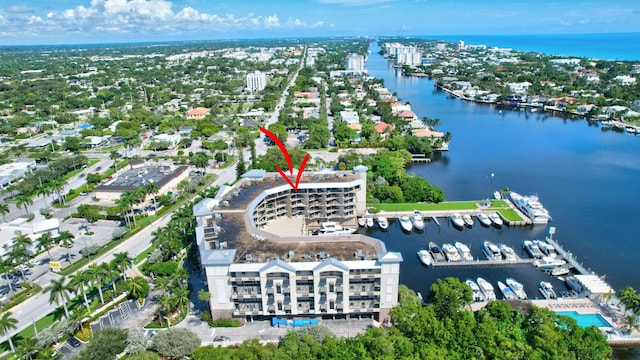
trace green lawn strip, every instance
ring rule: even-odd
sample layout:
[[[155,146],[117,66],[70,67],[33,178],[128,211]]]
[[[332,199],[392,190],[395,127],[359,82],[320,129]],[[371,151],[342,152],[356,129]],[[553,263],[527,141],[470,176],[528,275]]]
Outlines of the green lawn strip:
[[[455,202],[429,203],[397,203],[393,204],[383,203],[373,205],[377,208],[384,211],[411,211],[415,210],[426,211],[449,210],[477,210],[479,201],[457,201]]]
[[[156,249],[156,245],[152,245],[138,255],[134,260],[134,264],[138,264],[141,262],[150,254]]]
[[[506,219],[511,222],[518,221],[522,221],[524,220],[517,212],[512,209],[502,209],[504,210],[499,210],[500,214]]]

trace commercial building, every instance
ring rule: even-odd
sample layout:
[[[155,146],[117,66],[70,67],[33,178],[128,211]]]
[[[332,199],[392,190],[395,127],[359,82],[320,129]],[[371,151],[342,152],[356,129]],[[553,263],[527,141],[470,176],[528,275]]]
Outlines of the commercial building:
[[[263,90],[266,86],[267,81],[266,78],[266,73],[261,72],[256,70],[255,72],[247,74],[246,79],[246,86],[249,91],[254,92]]]
[[[126,191],[135,189],[136,187],[143,186],[150,182],[156,182],[159,189],[158,194],[165,194],[176,190],[178,183],[188,177],[188,166],[163,166],[149,165],[143,160],[132,160],[127,167],[120,169],[116,175],[106,183],[95,187],[95,197],[102,200],[109,200],[114,201],[120,198],[121,194]]]
[[[381,321],[387,320],[390,309],[397,304],[400,264],[403,260],[400,253],[387,251],[384,242],[362,235],[311,235],[312,230],[329,221],[345,225],[356,225],[356,215],[366,210],[366,167],[359,167],[354,171],[324,171],[304,174],[296,192],[276,173],[258,173],[254,176],[244,178],[232,188],[226,188],[214,199],[204,199],[194,206],[193,212],[197,222],[196,234],[203,272],[211,296],[210,305],[213,318],[230,317],[252,319],[268,318],[273,316],[295,318],[330,318],[371,317]]]
[[[346,71],[352,71],[361,72],[365,71],[365,60],[364,56],[357,54],[351,54],[346,57],[345,63],[345,67]]]

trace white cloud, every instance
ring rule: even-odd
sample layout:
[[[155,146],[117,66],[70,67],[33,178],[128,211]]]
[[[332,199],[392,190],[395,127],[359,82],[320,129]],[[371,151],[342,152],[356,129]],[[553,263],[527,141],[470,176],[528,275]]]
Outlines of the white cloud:
[[[163,0],[91,0],[91,4],[86,7],[82,5],[59,11],[51,11],[41,18],[36,16],[21,16],[9,19],[0,17],[1,30],[0,35],[25,35],[20,29],[29,24],[30,33],[34,36],[55,34],[64,37],[117,34],[142,35],[182,34],[192,32],[222,32],[242,30],[256,30],[286,28],[314,28],[323,26],[324,22],[320,21],[309,24],[299,19],[288,19],[285,24],[281,23],[277,14],[262,16],[251,13],[241,17],[231,14],[215,14],[205,13],[189,6],[174,10],[173,2]],[[25,7],[14,6],[14,11],[29,9]]]
[[[5,12],[10,13],[19,14],[34,13],[33,9],[32,9],[25,5],[16,5],[4,9]]]

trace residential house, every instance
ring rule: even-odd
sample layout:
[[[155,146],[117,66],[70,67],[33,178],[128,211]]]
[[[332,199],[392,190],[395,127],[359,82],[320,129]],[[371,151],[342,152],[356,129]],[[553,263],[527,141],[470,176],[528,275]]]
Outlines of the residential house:
[[[203,118],[210,114],[210,108],[200,107],[196,107],[198,108],[189,109],[191,110],[187,111],[186,116],[187,119],[200,120],[205,119]]]

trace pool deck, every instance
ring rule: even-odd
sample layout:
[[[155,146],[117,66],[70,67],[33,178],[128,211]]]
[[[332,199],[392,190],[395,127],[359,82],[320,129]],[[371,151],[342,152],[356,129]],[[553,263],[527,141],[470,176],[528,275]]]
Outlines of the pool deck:
[[[610,328],[601,328],[604,334],[607,338],[608,345],[619,346],[640,345],[640,332],[635,329],[629,334],[624,334],[623,330],[626,328],[623,311],[616,305],[608,303],[599,303],[587,298],[562,298],[555,300],[530,300],[531,304],[541,308],[546,308],[555,312],[575,311],[579,314],[599,314],[609,323],[614,327]],[[485,302],[471,304],[471,308],[474,312],[485,306]]]

